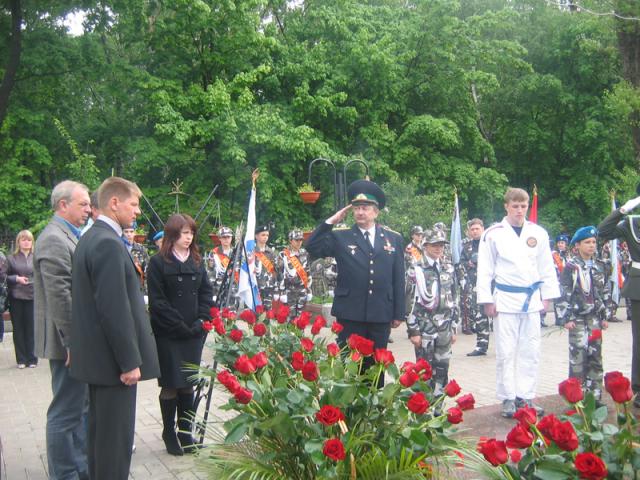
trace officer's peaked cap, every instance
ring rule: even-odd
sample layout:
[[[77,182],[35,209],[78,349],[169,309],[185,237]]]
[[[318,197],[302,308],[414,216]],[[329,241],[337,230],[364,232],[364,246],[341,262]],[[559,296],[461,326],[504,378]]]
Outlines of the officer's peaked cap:
[[[594,237],[597,237],[597,228],[593,226],[585,226],[578,229],[571,240],[572,245],[583,240]]]
[[[386,198],[382,189],[374,182],[367,180],[357,180],[350,184],[347,190],[347,194],[351,205],[368,204],[374,205],[381,209],[385,208],[386,203]]]

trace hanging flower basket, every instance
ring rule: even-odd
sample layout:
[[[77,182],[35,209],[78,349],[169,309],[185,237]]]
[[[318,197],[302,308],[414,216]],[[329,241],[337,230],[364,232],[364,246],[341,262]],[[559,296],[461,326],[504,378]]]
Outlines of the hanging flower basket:
[[[208,235],[212,242],[214,246],[216,246],[220,244],[219,238],[218,234],[214,233],[211,233]]]
[[[146,240],[147,236],[146,234],[135,234],[134,237],[134,242],[139,244],[143,244]]]
[[[307,231],[303,231],[303,240],[305,241],[311,236],[312,232],[311,230]]]
[[[299,195],[303,202],[303,203],[308,204],[315,204],[317,201],[321,193],[320,191],[313,191],[309,192],[299,192]]]

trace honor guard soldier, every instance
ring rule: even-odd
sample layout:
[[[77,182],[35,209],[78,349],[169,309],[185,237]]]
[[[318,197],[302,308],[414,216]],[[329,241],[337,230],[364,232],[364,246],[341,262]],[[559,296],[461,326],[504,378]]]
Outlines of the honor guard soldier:
[[[233,308],[235,303],[238,281],[239,272],[234,270],[232,281],[230,284],[231,292],[230,298],[232,303],[231,305],[222,305],[219,301],[224,299],[218,299],[218,295],[226,272],[232,262],[233,264],[233,251],[232,247],[233,235],[231,228],[223,226],[219,229],[218,234],[220,245],[212,249],[207,258],[207,270],[209,281],[213,288],[214,301],[223,306]]]
[[[375,223],[380,209],[384,208],[386,201],[384,193],[376,183],[366,180],[357,180],[348,187],[347,192],[350,204],[338,211],[314,230],[306,244],[310,254],[317,258],[335,257],[338,274],[331,313],[344,328],[338,335],[338,344],[343,348],[353,333],[374,341],[374,348],[387,348],[391,325],[396,327],[403,321],[405,313],[404,243],[401,235]],[[335,225],[343,221],[349,211],[353,211],[355,223],[351,228],[335,229]],[[373,357],[365,357],[362,365],[365,369],[373,364]],[[379,386],[383,383],[382,377]]]
[[[312,278],[309,272],[309,256],[306,250],[302,247],[303,239],[303,232],[298,229],[294,229],[288,233],[289,246],[283,249],[278,256],[278,274],[280,277],[279,292],[280,294],[279,301],[290,306],[290,318],[298,317],[301,314],[307,302],[312,298],[311,289]]]
[[[558,281],[552,260],[548,234],[542,227],[525,219],[529,204],[529,194],[521,188],[509,188],[504,197],[504,206],[507,214],[500,223],[491,227],[484,232],[479,245],[477,280],[477,302],[483,304],[486,316],[495,318],[494,325],[496,352],[497,397],[502,401],[502,416],[512,418],[518,407],[527,406],[536,409],[539,415],[544,411],[533,403],[536,392],[541,336],[540,312],[546,309],[551,300],[560,296]]]
[[[433,366],[434,394],[439,395],[448,381],[449,362],[451,357],[451,347],[455,339],[459,318],[455,270],[452,264],[445,259],[444,252],[447,241],[445,231],[439,227],[425,231],[423,248],[425,253],[423,261],[409,267],[407,276],[414,285],[415,296],[407,321],[408,336],[415,348],[416,358],[424,358]]]
[[[606,276],[604,263],[597,260],[595,256],[597,248],[597,231],[594,226],[578,228],[570,242],[577,247],[577,254],[565,263],[561,277],[561,286],[562,296],[557,302],[560,323],[569,331],[569,377],[581,379],[585,391],[591,391],[597,400],[601,398],[603,374],[602,353],[602,330],[608,327],[607,319],[608,315],[606,307],[609,303],[610,291]]]
[[[628,214],[640,204],[640,196],[627,201],[621,208],[615,210],[598,225],[600,237],[604,240],[622,239],[626,241],[631,261],[630,273],[621,292],[621,296],[631,300],[632,344],[631,379],[632,389],[635,394],[634,406],[640,409],[640,218]],[[637,189],[638,196],[640,194],[640,184]]]
[[[555,237],[555,246],[551,253],[558,278],[560,280],[565,266],[567,262],[571,257],[569,247],[569,236],[566,234],[561,234]],[[559,315],[556,303],[554,301],[554,310],[555,324],[561,327],[562,323],[559,319]],[[543,319],[546,312],[543,312]]]
[[[123,237],[125,241],[125,245],[133,258],[135,268],[138,273],[143,290],[145,295],[147,295],[146,272],[150,257],[146,248],[134,240],[135,236],[135,230],[137,227],[137,223],[135,222],[131,227],[123,229]]]
[[[490,325],[489,320],[482,307],[477,304],[476,287],[479,243],[484,230],[482,219],[474,218],[467,222],[467,232],[468,240],[464,243],[457,272],[461,288],[461,314],[464,330],[464,317],[468,318],[469,322],[468,327],[471,331],[476,333],[476,348],[466,356],[481,356],[486,354],[488,348],[490,332]]]
[[[410,268],[422,262],[424,256],[422,248],[423,243],[424,229],[418,225],[412,227],[410,231],[411,241],[406,247],[404,252],[405,274],[408,274]],[[405,277],[405,285],[406,295],[405,311],[408,316],[415,294],[415,284],[411,282]]]
[[[270,310],[278,287],[278,276],[276,268],[277,263],[276,252],[271,248],[266,245],[270,234],[268,225],[257,226],[255,233],[255,240],[256,244],[254,252],[255,256],[255,275],[259,291],[262,304],[266,310]]]

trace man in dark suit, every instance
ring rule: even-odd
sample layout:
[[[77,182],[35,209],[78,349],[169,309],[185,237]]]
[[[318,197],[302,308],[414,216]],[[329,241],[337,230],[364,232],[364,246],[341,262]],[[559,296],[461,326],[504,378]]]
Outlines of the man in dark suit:
[[[379,210],[385,206],[385,195],[378,185],[368,180],[357,180],[348,187],[349,204],[317,227],[306,242],[306,249],[315,257],[335,257],[338,272],[333,304],[331,312],[344,327],[337,337],[341,346],[345,345],[350,335],[357,334],[374,341],[374,348],[386,348],[391,327],[397,327],[404,317],[405,309],[404,243],[401,235],[375,223]],[[334,225],[343,221],[351,209],[356,223],[349,229],[334,229]],[[370,357],[365,360],[365,367],[372,364],[374,360]]]
[[[630,270],[620,295],[631,300],[632,340],[632,364],[631,381],[633,391],[636,395],[634,402],[635,407],[640,408],[640,219],[634,216],[626,216],[640,204],[640,196],[630,200],[621,207],[615,210],[598,225],[598,233],[601,240],[624,239],[627,243],[631,261]],[[637,191],[640,195],[640,184]]]
[[[33,265],[34,270],[35,318],[35,352],[39,358],[49,358],[52,392],[52,400],[47,411],[46,439],[49,476],[51,480],[87,479],[86,425],[88,392],[86,384],[71,377],[69,373],[69,347],[71,339],[72,279],[72,259],[80,234],[80,229],[85,223],[90,213],[90,201],[87,187],[79,183],[67,180],[55,186],[51,195],[51,204],[54,211],[54,216],[38,237],[35,246]]]
[[[156,347],[147,315],[142,290],[134,263],[122,240],[122,228],[130,226],[140,213],[139,204],[140,191],[136,185],[122,178],[112,177],[103,182],[98,191],[98,202],[101,213],[91,228],[81,237],[74,254],[72,272],[72,322],[70,354],[72,376],[89,384],[89,400],[88,453],[89,473],[91,480],[127,480],[129,473],[135,425],[136,397],[137,381],[159,377],[159,371]]]

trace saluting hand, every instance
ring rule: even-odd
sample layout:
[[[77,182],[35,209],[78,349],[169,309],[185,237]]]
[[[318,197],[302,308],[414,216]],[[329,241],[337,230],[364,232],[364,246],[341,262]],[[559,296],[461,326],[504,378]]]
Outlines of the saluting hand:
[[[350,204],[348,205],[337,212],[327,220],[327,223],[334,225],[338,223],[341,223],[345,218],[347,214],[352,207],[352,205]]]

